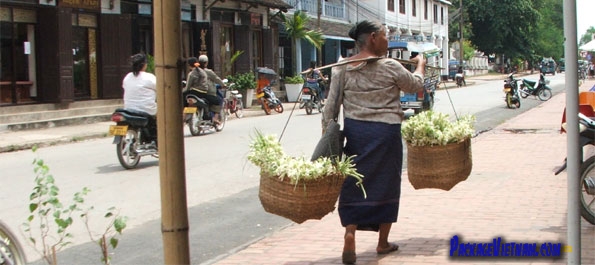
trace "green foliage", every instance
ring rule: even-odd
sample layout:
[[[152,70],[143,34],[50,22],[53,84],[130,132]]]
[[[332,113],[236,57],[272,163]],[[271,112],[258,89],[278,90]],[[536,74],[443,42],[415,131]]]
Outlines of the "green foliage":
[[[300,84],[304,83],[304,78],[303,80],[302,76],[297,75],[295,76],[289,76],[284,78],[284,80],[285,84]]]
[[[146,72],[148,72],[154,74],[155,74],[155,61],[153,56],[149,54],[146,54],[147,58],[147,65]]]
[[[499,1],[485,0],[466,0],[464,6],[467,11],[469,21],[472,26],[472,35],[470,39],[475,46],[480,50],[489,54],[502,54],[509,58],[522,57],[532,54],[535,44],[534,29],[540,19],[541,15],[533,6],[533,1],[529,0],[503,0]]]
[[[464,59],[465,61],[469,61],[474,57],[476,48],[475,48],[469,40],[465,40],[463,46],[463,53]]]
[[[232,55],[230,60],[226,62],[224,62],[223,67],[223,76],[226,76],[231,74],[232,72],[233,65],[238,58],[245,52],[241,50],[236,50],[234,54]]]
[[[247,72],[249,73],[237,73],[233,76],[229,76],[226,78],[230,81],[229,82],[234,84],[233,87],[238,90],[243,91],[256,88],[257,83],[256,82],[254,74],[251,72]]]
[[[595,27],[591,26],[582,36],[580,39],[579,46],[583,45],[593,40],[593,36],[595,33]]]
[[[92,206],[85,211],[81,209],[85,202],[85,196],[91,191],[86,187],[73,195],[72,202],[67,205],[60,199],[60,190],[53,177],[49,172],[49,166],[45,163],[43,159],[35,158],[33,162],[35,177],[34,179],[35,185],[32,192],[29,196],[29,201],[28,209],[30,214],[27,219],[22,225],[23,232],[28,238],[27,242],[34,247],[34,248],[48,264],[56,264],[56,253],[66,246],[72,243],[70,240],[75,236],[69,232],[74,222],[73,216],[78,212],[84,212],[80,216],[85,222],[89,234],[91,234],[89,227],[87,224],[88,212],[94,208]],[[111,236],[111,238],[115,238],[111,233],[112,229],[116,231],[120,234],[126,225],[126,218],[112,213],[114,208],[110,208],[106,217],[112,220],[103,234],[103,236]],[[109,264],[109,254],[107,250],[102,248],[102,251],[104,264]],[[34,152],[38,151],[35,145],[31,150]],[[111,248],[115,248],[114,244]]]
[[[310,30],[306,27],[309,20],[310,19],[306,13],[298,9],[291,17],[287,17],[281,13],[281,17],[283,20],[285,29],[289,37],[292,41],[292,53],[294,65],[293,64],[294,73],[297,73],[297,56],[295,46],[298,40],[304,39],[314,46],[316,49],[320,50],[325,41],[322,32],[315,30]]]

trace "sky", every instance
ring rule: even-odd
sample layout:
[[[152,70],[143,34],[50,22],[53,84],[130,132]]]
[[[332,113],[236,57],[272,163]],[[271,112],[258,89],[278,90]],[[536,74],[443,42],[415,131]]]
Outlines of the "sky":
[[[577,7],[576,12],[577,10],[577,39],[580,40],[581,36],[586,33],[587,29],[591,27],[595,27],[595,0],[576,0]]]

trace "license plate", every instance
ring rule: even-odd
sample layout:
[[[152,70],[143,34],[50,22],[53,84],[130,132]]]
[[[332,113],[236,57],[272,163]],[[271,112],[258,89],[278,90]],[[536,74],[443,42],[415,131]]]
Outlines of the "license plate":
[[[117,135],[124,136],[126,135],[128,126],[126,125],[120,125],[122,126],[114,125],[110,125],[109,132],[110,135]]]
[[[188,114],[192,114],[197,112],[197,107],[185,107],[183,111],[183,113]]]
[[[303,100],[310,100],[311,99],[311,95],[302,95],[301,98]]]
[[[505,88],[502,90],[506,93],[510,92],[511,90],[511,88]]]
[[[264,97],[265,93],[264,95],[264,91],[263,93],[260,93],[256,95],[256,98],[259,98]]]

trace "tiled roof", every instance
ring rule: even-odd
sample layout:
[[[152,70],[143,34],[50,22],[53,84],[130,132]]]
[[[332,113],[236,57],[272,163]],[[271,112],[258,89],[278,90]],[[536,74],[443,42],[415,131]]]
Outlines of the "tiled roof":
[[[325,20],[321,19],[320,24],[320,29],[324,35],[328,35],[349,38],[348,34],[349,30],[354,26],[348,23],[343,23]],[[312,29],[317,29],[318,27],[317,18],[311,18],[307,24],[307,28]]]
[[[241,2],[242,2],[261,5],[273,8],[281,9],[285,11],[286,13],[287,9],[294,7],[281,0],[241,0]]]

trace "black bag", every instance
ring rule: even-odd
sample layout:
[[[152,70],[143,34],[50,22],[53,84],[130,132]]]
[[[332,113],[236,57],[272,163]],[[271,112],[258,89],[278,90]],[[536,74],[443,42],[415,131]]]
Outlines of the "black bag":
[[[321,157],[328,157],[332,159],[340,159],[343,152],[344,141],[344,137],[339,125],[336,121],[332,120],[328,124],[324,133],[316,146],[312,156],[311,161],[313,161]]]

